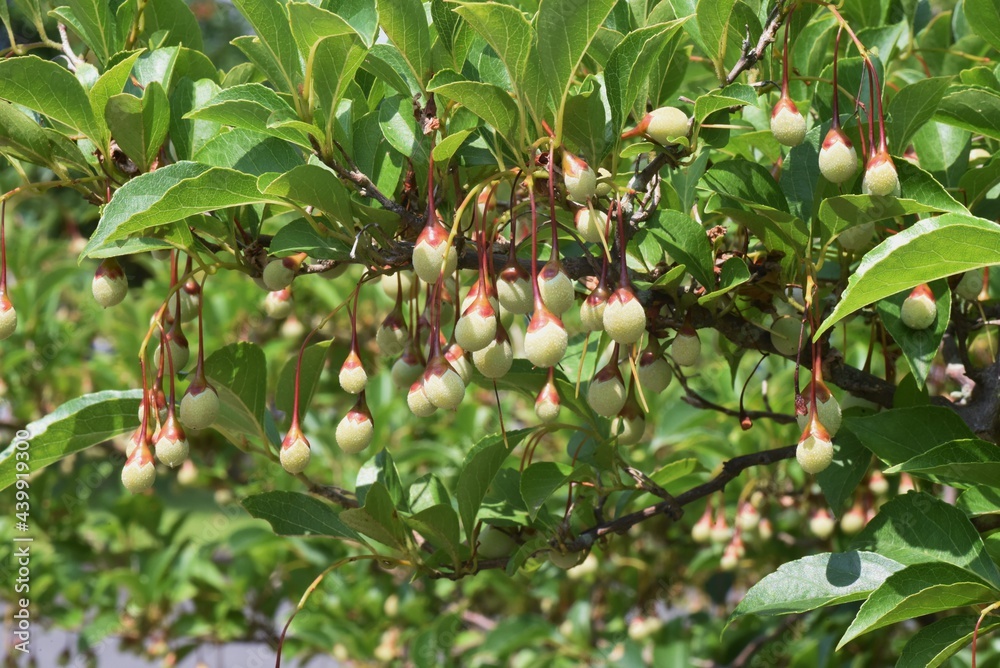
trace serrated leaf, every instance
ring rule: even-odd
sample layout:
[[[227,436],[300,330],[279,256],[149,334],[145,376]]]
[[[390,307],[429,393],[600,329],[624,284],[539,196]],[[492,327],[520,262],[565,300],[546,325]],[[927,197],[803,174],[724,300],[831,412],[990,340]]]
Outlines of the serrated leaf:
[[[348,86],[365,59],[367,51],[361,39],[353,32],[324,38],[313,46],[307,62],[306,73],[319,108],[326,117],[324,132],[327,142],[331,142],[334,135],[335,114],[334,113]]]
[[[979,487],[974,487],[964,490],[959,496],[955,505],[970,517],[1000,513],[1000,490],[993,486],[996,482],[995,478],[990,484]]]
[[[142,390],[106,391],[85,395],[65,403],[44,417],[29,424],[23,429],[29,434],[25,441],[30,442],[30,455],[29,468],[20,473],[35,472],[71,454],[134,430],[139,426],[137,413],[142,395]],[[16,453],[18,452],[16,438],[0,454],[0,490],[5,489],[14,483],[18,474]]]
[[[373,539],[385,545],[399,549],[405,549],[406,545],[405,536],[405,528],[397,514],[388,492],[383,484],[375,481],[371,486],[368,491],[363,508],[354,508],[345,510],[340,513],[340,519],[348,526],[356,531]]]
[[[766,576],[750,589],[731,615],[728,624],[746,615],[779,615],[805,612],[814,609],[864,599],[890,576],[903,568],[902,564],[875,553],[861,552],[829,553],[810,556],[780,565],[777,571]]]
[[[51,14],[60,17],[90,48],[102,64],[106,64],[112,55],[116,54],[120,49],[115,15],[112,11],[112,4],[103,0],[63,0],[65,5],[52,10]]]
[[[438,75],[428,84],[428,90],[457,102],[482,119],[513,146],[517,146],[517,131],[519,120],[517,105],[507,92],[492,84],[470,81],[450,81],[445,77]]]
[[[276,534],[284,536],[323,536],[349,539],[363,542],[356,532],[341,521],[336,510],[328,503],[303,493],[287,491],[270,491],[244,498],[241,503],[251,516],[268,522]]]
[[[838,644],[837,650],[859,636],[894,623],[924,615],[976,604],[992,602],[996,598],[997,590],[977,578],[972,578],[967,571],[952,565],[943,563],[922,563],[912,565],[889,576],[881,587],[875,590],[862,605],[852,623]]]
[[[757,93],[751,86],[741,83],[733,83],[721,89],[714,90],[697,98],[695,102],[694,115],[696,121],[700,122],[715,112],[733,107],[739,107],[757,104]]]
[[[321,40],[327,37],[347,34],[351,34],[360,37],[354,27],[341,16],[319,6],[306,2],[291,2],[287,5],[291,30],[300,54],[304,60],[308,60],[313,47]],[[309,73],[307,68],[306,78],[309,79]]]
[[[935,120],[996,139],[1000,139],[1000,92],[972,86],[953,86],[941,100],[934,116]]]
[[[284,140],[249,130],[238,128],[218,135],[205,144],[193,158],[198,162],[215,167],[228,168],[246,174],[258,176],[268,173],[282,173],[287,172],[304,163],[303,155],[293,146]]]
[[[449,505],[439,504],[424,509],[406,518],[405,523],[420,533],[436,548],[444,549],[451,558],[453,564],[456,568],[461,560],[459,556],[459,547],[461,542],[458,516],[453,508]]]
[[[353,226],[349,194],[346,188],[335,174],[327,168],[317,165],[309,164],[295,167],[272,180],[260,190],[265,194],[275,198],[287,198],[303,207],[311,206],[328,214],[331,219],[349,227]]]
[[[714,264],[711,246],[705,230],[702,225],[683,213],[671,210],[661,210],[656,214],[654,230],[663,234],[656,234],[658,239],[674,260],[685,264],[692,276],[707,290],[711,290],[715,287]]]
[[[200,25],[196,17],[187,3],[182,0],[157,0],[145,4],[143,13],[144,31],[148,36],[160,31],[167,31],[168,35],[160,46],[184,46],[193,50],[200,51],[204,49]]]
[[[268,55],[280,74],[278,78],[272,79],[272,83],[280,87],[286,92],[293,95],[298,94],[298,85],[302,80],[302,66],[296,43],[292,35],[284,3],[274,2],[270,0],[234,0],[234,5],[253,27],[262,51]]]
[[[849,277],[848,285],[834,311],[814,333],[814,340],[846,316],[874,302],[924,283],[985,266],[1000,264],[1000,229],[992,222],[969,215],[950,213],[921,221],[884,241],[864,256],[857,270]]]
[[[937,562],[951,564],[995,586],[1000,582],[1000,572],[989,556],[978,532],[962,511],[926,493],[910,492],[886,503],[853,542],[852,549],[873,551],[906,565]]]
[[[253,343],[241,342],[228,345],[212,353],[205,361],[205,375],[220,397],[220,414],[213,426],[235,445],[242,446],[241,434],[265,440],[262,424],[266,407],[267,366],[263,351]]]

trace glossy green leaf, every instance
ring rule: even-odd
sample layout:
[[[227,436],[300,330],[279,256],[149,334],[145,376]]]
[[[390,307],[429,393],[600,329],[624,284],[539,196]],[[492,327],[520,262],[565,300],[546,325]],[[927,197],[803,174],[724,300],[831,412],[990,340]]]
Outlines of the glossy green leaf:
[[[947,616],[921,628],[912,636],[904,647],[895,666],[899,668],[937,668],[945,664],[948,659],[971,642],[979,617],[978,615]],[[985,618],[979,629],[979,638],[1000,626],[1000,622]]]
[[[1000,581],[1000,572],[987,553],[979,533],[962,511],[926,493],[911,492],[888,501],[852,543],[852,549],[873,551],[906,565],[941,562],[957,567],[995,587]]]
[[[235,445],[240,446],[244,435],[264,439],[262,428],[266,406],[266,392],[267,372],[266,361],[263,351],[253,343],[241,342],[228,345],[212,353],[205,361],[205,374],[220,396],[220,414],[213,426]]]
[[[856,490],[867,472],[871,462],[871,453],[847,427],[842,426],[834,439],[834,458],[830,466],[815,476],[832,511],[839,517],[854,497]]]
[[[336,109],[348,85],[353,79],[366,56],[366,50],[363,43],[355,33],[349,33],[324,38],[313,46],[307,62],[306,72],[318,105],[326,116],[325,133],[328,143],[334,134],[334,114],[329,111]]]
[[[369,490],[377,482],[384,486],[393,504],[401,509],[406,511],[404,493],[394,461],[389,451],[382,447],[375,455],[368,459],[358,471],[355,482],[356,493],[359,503],[364,504]]]
[[[137,413],[142,395],[141,390],[124,391],[106,391],[85,395],[61,405],[53,412],[25,426],[29,438],[23,439],[30,443],[30,457],[27,461],[27,471],[19,471],[17,463],[26,461],[17,457],[16,438],[0,454],[0,491],[15,483],[18,473],[35,472],[74,453],[134,430],[139,426]]]
[[[558,139],[561,135],[563,123],[562,112],[575,72],[598,29],[610,12],[614,4],[614,0],[592,0],[582,3],[577,0],[542,0],[535,21],[535,28],[539,36],[537,47],[542,71],[557,108],[555,131]]]
[[[814,609],[863,599],[883,584],[889,576],[903,568],[902,564],[875,553],[861,552],[829,553],[810,556],[780,565],[777,571],[766,576],[750,589],[730,616],[729,623],[748,614],[770,616],[805,612]]]
[[[378,0],[377,4],[381,27],[392,42],[403,55],[411,71],[423,87],[432,76],[430,39],[426,13],[420,0]]]
[[[284,536],[317,536],[341,538],[358,541],[362,540],[355,531],[344,524],[340,519],[336,510],[328,503],[306,494],[289,491],[272,491],[248,496],[240,502],[251,516],[268,522],[276,534]]]
[[[66,125],[99,142],[103,134],[103,124],[96,119],[86,92],[78,80],[67,70],[54,62],[42,60],[35,55],[3,59],[0,63],[0,98],[19,104]]]
[[[994,49],[1000,50],[1000,7],[992,0],[965,0],[964,5],[965,14],[970,18],[970,27],[974,32],[992,45]]]
[[[311,258],[346,261],[350,259],[351,247],[340,240],[320,235],[303,217],[285,225],[276,233],[269,247],[271,253],[282,254],[294,252],[306,252]]]
[[[348,34],[360,37],[354,28],[342,17],[322,7],[306,2],[289,2],[287,6],[289,17],[289,23],[300,54],[304,60],[308,60],[312,50],[319,41],[327,37]],[[307,67],[306,73],[309,80],[309,72]]]
[[[410,100],[402,97],[395,96],[384,99],[379,109],[379,125],[386,140],[391,146],[417,164],[427,165],[429,156],[428,145],[429,141],[417,126],[414,117]]]
[[[890,468],[885,472],[890,473],[906,472],[918,477],[930,477],[934,480],[961,488],[976,485],[1000,485],[1000,452],[996,445],[977,439],[963,439],[945,443]]]
[[[381,482],[376,482],[371,485],[366,496],[364,507],[348,509],[341,512],[339,517],[348,527],[385,545],[402,550],[405,546],[405,528],[396,512],[391,498],[385,486]]]
[[[84,255],[100,247],[106,242],[121,239],[146,229],[217,209],[271,201],[257,190],[255,177],[235,170],[214,167],[192,162],[179,162],[133,179],[117,190],[110,203],[106,206],[97,228],[84,250]]]
[[[662,210],[657,213],[655,220],[657,225],[653,230],[661,234],[657,234],[657,238],[674,260],[685,264],[689,272],[702,286],[711,291],[715,286],[714,261],[711,246],[706,232],[702,225],[683,213],[671,210]]]
[[[218,94],[220,88],[215,82],[207,79],[193,81],[184,77],[176,85],[170,99],[171,109],[171,125],[169,133],[170,141],[179,160],[189,160],[207,143],[221,132],[221,123],[202,119],[190,119],[186,117],[188,113],[201,107]]]
[[[461,541],[458,515],[450,505],[444,504],[438,504],[424,509],[404,519],[406,524],[414,529],[426,538],[430,544],[437,548],[445,550],[451,558],[453,566],[457,566],[460,562],[459,549]]]
[[[814,339],[846,316],[867,305],[923,283],[966,271],[1000,263],[1000,229],[992,222],[969,215],[950,213],[921,221],[884,241],[863,258],[857,270],[850,276],[848,285],[834,311],[815,332]]]
[[[260,45],[259,53],[267,55],[280,73],[280,78],[272,79],[272,83],[291,94],[297,94],[297,88],[302,79],[302,66],[296,43],[292,35],[286,10],[284,3],[276,2],[272,0],[234,0],[234,5],[253,27],[256,37],[252,38]]]
[[[986,485],[978,487],[972,487],[963,491],[959,496],[955,506],[962,510],[970,517],[1000,513],[1000,490],[996,486],[995,478]]]
[[[428,85],[428,90],[457,102],[485,121],[513,146],[517,146],[517,132],[519,121],[517,105],[507,92],[494,85],[480,82],[451,80],[438,74]]]
[[[915,330],[904,324],[901,319],[901,308],[909,293],[905,291],[878,301],[877,309],[880,319],[893,339],[900,347],[908,363],[919,388],[923,388],[943,337],[948,326],[951,310],[951,292],[946,281],[938,280],[929,284],[935,298],[937,308],[935,320],[927,329]]]
[[[742,159],[733,159],[715,164],[705,173],[703,180],[710,189],[747,205],[762,205],[783,212],[789,211],[786,199],[774,178],[766,168],[759,164]]]
[[[154,82],[147,86],[141,99],[129,94],[114,95],[108,100],[104,113],[108,128],[121,149],[136,165],[143,172],[147,172],[151,164],[155,161],[168,133],[170,121],[170,107],[166,93],[160,84]]]
[[[556,462],[536,462],[525,468],[521,475],[520,484],[520,492],[526,506],[531,519],[535,519],[543,505],[549,498],[554,493],[572,480],[579,480],[584,473],[582,468],[575,469],[567,464]]]
[[[187,119],[206,121],[253,131],[287,140],[310,150],[311,145],[306,134],[296,129],[281,127],[272,127],[268,124],[276,119],[291,120],[296,118],[295,112],[288,102],[271,89],[257,83],[249,83],[222,89],[209,100],[186,114]]]
[[[118,31],[111,3],[101,0],[63,0],[65,5],[53,9],[51,13],[59,18],[89,46],[101,64],[106,64],[112,56],[119,51],[122,43],[118,38]]]
[[[931,449],[942,443],[974,437],[970,429],[954,411],[941,406],[922,406],[918,407],[897,408],[865,417],[846,417],[844,424],[862,441],[863,445],[884,461],[891,465],[902,463]]]
[[[749,105],[755,105],[757,101],[757,94],[753,87],[742,83],[733,83],[721,89],[715,90],[700,96],[695,100],[694,115],[696,121],[700,122],[715,112],[732,107],[741,107]]]
[[[346,188],[332,171],[319,165],[309,164],[298,166],[278,176],[261,189],[266,195],[290,200],[303,207],[312,206],[326,213],[333,219],[344,225],[353,226],[350,203],[350,196]]]
[[[107,104],[111,97],[122,93],[128,81],[134,65],[143,52],[136,50],[103,72],[88,93],[93,113],[96,119],[104,119]],[[108,136],[108,132],[103,132],[101,137],[95,138],[99,140],[103,146]]]
[[[940,102],[934,118],[939,121],[996,139],[1000,139],[1000,92],[969,86],[953,86]]]
[[[531,428],[507,432],[506,444],[502,435],[497,434],[484,437],[467,453],[460,468],[455,487],[455,495],[461,520],[467,536],[471,540],[475,527],[477,514],[489,487],[494,478],[513,448],[532,432]]]
[[[449,135],[439,143],[435,145],[432,151],[432,157],[436,163],[447,163],[461,147],[472,133],[472,130],[464,130]]]
[[[199,51],[203,50],[203,39],[198,21],[191,9],[184,0],[156,0],[146,4],[143,13],[144,31],[148,36],[160,31],[166,31],[168,35],[162,46],[182,46]]]
[[[909,144],[910,140],[920,127],[932,119],[941,99],[952,82],[953,77],[935,77],[917,81],[902,88],[893,98],[887,108],[891,122],[891,131],[890,138],[896,153],[902,153]]]
[[[920,616],[971,605],[991,602],[996,598],[997,590],[978,578],[971,577],[967,571],[947,563],[920,563],[909,566],[889,576],[883,585],[874,591],[862,605],[851,625],[838,644],[838,649],[859,636],[895,623]]]
[[[77,147],[67,140],[62,146],[63,150],[57,152],[52,140],[37,122],[11,104],[0,103],[0,154],[37,165],[45,166],[60,162],[58,153],[66,154]],[[79,160],[83,163],[83,156],[76,150]]]
[[[718,286],[711,286],[712,290],[698,299],[699,304],[706,304],[711,302],[743,284],[749,281],[751,277],[745,259],[738,257],[730,257],[723,264],[720,270]]]

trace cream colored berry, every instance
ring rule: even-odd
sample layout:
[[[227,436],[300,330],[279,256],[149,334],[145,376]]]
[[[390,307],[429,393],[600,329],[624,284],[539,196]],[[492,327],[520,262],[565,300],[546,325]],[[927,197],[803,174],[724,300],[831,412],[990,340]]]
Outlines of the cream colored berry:
[[[532,287],[528,278],[524,276],[518,276],[513,280],[507,280],[502,277],[496,283],[499,300],[499,304],[506,310],[514,314],[523,315],[529,313],[533,305]]]
[[[962,277],[955,290],[956,294],[967,301],[973,302],[978,301],[983,287],[983,269],[965,272]]]
[[[789,147],[799,146],[805,138],[806,130],[806,123],[804,118],[791,101],[785,97],[775,108],[770,121],[770,128],[774,137],[779,143]]]
[[[675,107],[662,107],[652,111],[647,115],[648,123],[644,134],[658,144],[665,145],[672,143],[677,138],[687,136],[690,125],[690,119],[683,111]]]
[[[781,316],[774,319],[771,325],[770,332],[770,340],[773,347],[781,354],[787,357],[794,357],[799,351],[799,343],[802,324],[800,319],[792,316]]]
[[[625,404],[626,398],[626,391],[621,379],[616,374],[606,379],[601,379],[600,374],[588,385],[587,399],[588,405],[597,413],[605,417],[616,416]]]
[[[311,449],[308,442],[304,436],[299,436],[290,443],[281,447],[279,455],[280,462],[283,468],[289,473],[293,475],[297,475],[306,469],[311,459]]]
[[[276,259],[269,262],[265,267],[262,276],[262,280],[267,289],[272,292],[280,291],[288,287],[292,282],[295,276],[295,272],[281,259]]]
[[[905,299],[902,305],[900,315],[903,324],[914,330],[924,330],[932,326],[937,316],[937,307],[933,297],[925,293],[912,294]]]
[[[427,417],[433,414],[438,409],[429,400],[423,388],[422,382],[418,381],[411,386],[407,396],[407,403],[409,408],[414,415],[418,417]]]
[[[866,524],[865,515],[862,509],[857,506],[853,506],[841,519],[840,523],[841,529],[845,534],[850,535],[856,534],[862,530]]]
[[[696,330],[689,333],[681,331],[675,338],[671,346],[671,354],[673,358],[678,365],[688,367],[695,366],[698,362],[700,358],[701,342]]]
[[[858,172],[858,157],[856,149],[848,142],[843,141],[842,137],[837,136],[835,141],[829,141],[829,134],[828,141],[824,141],[819,153],[818,163],[822,176],[832,183],[839,184],[848,181]]]
[[[446,368],[438,369],[424,374],[423,387],[427,397],[435,407],[445,410],[451,410],[457,408],[465,397],[465,385],[458,373],[442,359]]]
[[[542,326],[533,330],[530,325],[524,339],[524,345],[525,355],[532,364],[538,367],[552,367],[558,364],[564,356],[568,345],[568,335],[565,329],[558,321],[550,320]]]
[[[862,187],[863,194],[878,196],[899,196],[901,191],[898,173],[891,159],[881,159],[877,157],[871,160],[865,171]]]
[[[563,178],[567,194],[572,201],[583,202],[595,195],[597,186],[597,177],[592,168],[584,161],[568,152],[564,152],[563,163]]]
[[[190,350],[186,340],[182,341],[174,337],[170,337],[167,344],[170,349],[170,356],[172,359],[173,368],[175,372],[180,372],[186,367],[190,360]],[[158,345],[154,351],[153,361],[154,367],[159,368],[162,361],[161,349]],[[170,369],[167,365],[163,369]]]
[[[628,289],[618,289],[609,300],[603,315],[604,329],[615,342],[625,345],[631,345],[640,339],[646,328],[646,318],[645,311],[638,299]]]
[[[488,313],[482,306],[485,302],[473,304],[462,316],[455,325],[455,341],[466,351],[474,353],[485,348],[494,340],[497,330],[497,319],[494,313]]]
[[[412,253],[412,261],[415,272],[420,279],[433,285],[437,281],[443,270],[444,275],[452,275],[457,267],[457,254],[454,248],[450,247],[447,242],[447,232],[439,224],[434,234],[426,235],[422,232]]]
[[[572,281],[564,271],[560,270],[549,274],[543,269],[539,276],[538,285],[542,300],[547,309],[559,317],[571,308],[575,300],[575,292]]]
[[[668,388],[673,376],[673,372],[668,362],[661,356],[657,355],[651,361],[641,360],[637,368],[637,373],[638,381],[644,392],[653,394],[657,394]]]
[[[838,432],[842,422],[842,410],[836,398],[832,394],[825,401],[821,398],[817,396],[817,418],[828,434],[832,438]],[[809,406],[809,393],[808,390],[805,394],[807,401],[807,413],[804,415],[798,415],[796,419],[800,429],[804,430],[809,423],[811,416],[811,410],[808,410]]]
[[[186,461],[189,453],[189,442],[184,438],[172,438],[168,436],[161,436],[155,445],[155,453],[156,457],[159,461],[172,468],[179,466]]]
[[[356,454],[366,449],[373,439],[374,427],[372,420],[365,414],[351,411],[339,423],[336,430],[336,440],[339,447],[347,454]]]
[[[190,390],[182,397],[179,416],[183,425],[189,429],[198,430],[206,428],[215,422],[219,412],[220,405],[219,398],[214,388],[208,386],[197,394],[191,394]]]
[[[575,226],[578,233],[583,240],[589,243],[600,243],[602,240],[602,233],[605,229],[606,217],[602,212],[594,210],[588,207],[585,207],[578,210],[574,217]]]
[[[4,295],[3,299],[6,303],[6,308],[0,307],[0,340],[4,340],[12,336],[16,329],[17,325],[17,314],[15,308],[11,305]]]
[[[92,293],[96,301],[104,308],[112,307],[122,302],[128,294],[128,281],[117,261],[110,259],[103,262],[96,272],[92,282]]]
[[[875,229],[875,225],[871,221],[850,227],[838,235],[837,239],[842,249],[849,252],[856,253],[867,250],[870,246]]]
[[[263,308],[268,317],[277,320],[282,320],[288,317],[292,312],[294,305],[294,300],[292,295],[290,289],[286,288],[278,291],[269,292],[263,303]]]
[[[494,339],[487,347],[473,353],[473,360],[477,369],[487,378],[495,379],[500,378],[507,374],[513,364],[513,351],[510,343],[505,336],[502,341]]]
[[[561,569],[568,570],[576,566],[582,562],[585,555],[583,551],[577,552],[570,552],[562,553],[552,550],[548,552],[548,556],[551,563]]]
[[[640,414],[633,416],[617,416],[612,422],[612,434],[617,434],[619,445],[632,445],[641,441],[645,431],[646,423],[645,418]]]
[[[381,352],[387,356],[394,356],[402,353],[409,339],[409,333],[407,329],[403,327],[382,324],[376,333],[376,341]]]
[[[122,470],[121,479],[124,486],[130,493],[135,494],[142,492],[151,488],[155,481],[156,475],[155,466],[151,458],[142,461],[140,457],[129,457]]]
[[[819,438],[811,434],[797,444],[796,457],[802,469],[808,474],[817,474],[828,468],[832,461],[834,452],[833,444],[830,440]]]
[[[581,304],[580,311],[580,315],[581,325],[585,331],[601,331],[605,328],[603,319],[608,303],[606,299],[596,300],[588,299]]]
[[[810,531],[818,538],[825,540],[831,536],[835,528],[836,523],[833,517],[824,509],[819,509],[810,519],[809,523]]]
[[[394,385],[400,389],[409,388],[422,374],[424,367],[418,362],[416,358],[410,355],[404,354],[393,365],[391,371],[391,375]]]
[[[401,289],[403,294],[404,298],[409,296],[411,291],[413,277],[411,272],[407,271],[400,271],[394,274],[383,274],[380,278],[380,285],[386,295],[392,299],[396,299],[399,290]]]
[[[711,523],[705,515],[694,524],[691,531],[691,538],[697,543],[708,543],[711,539]]]

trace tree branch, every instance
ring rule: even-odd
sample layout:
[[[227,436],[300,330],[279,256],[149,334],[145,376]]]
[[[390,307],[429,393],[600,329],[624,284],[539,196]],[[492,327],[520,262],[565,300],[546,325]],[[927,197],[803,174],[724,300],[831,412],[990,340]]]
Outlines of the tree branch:
[[[726,77],[724,85],[732,84],[740,74],[754,66],[763,56],[768,46],[774,42],[777,36],[777,32],[787,15],[785,8],[785,0],[779,0],[770,13],[765,28],[759,38],[756,46],[751,46],[749,31],[743,43],[743,52],[740,58],[735,64]]]

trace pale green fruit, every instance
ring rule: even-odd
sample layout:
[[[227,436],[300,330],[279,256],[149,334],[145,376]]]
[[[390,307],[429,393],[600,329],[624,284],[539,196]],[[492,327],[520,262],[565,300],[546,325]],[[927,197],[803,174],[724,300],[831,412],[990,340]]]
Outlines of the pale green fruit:
[[[577,202],[583,202],[596,194],[597,178],[592,168],[584,161],[565,150],[562,164],[564,184],[569,198]]]
[[[808,474],[817,474],[828,468],[832,461],[834,452],[833,444],[830,440],[822,439],[811,434],[797,444],[796,457],[802,469]]]
[[[141,462],[139,457],[129,457],[129,458],[122,470],[121,479],[124,486],[130,493],[134,494],[142,492],[152,487],[156,476],[155,466],[151,458]]]
[[[376,341],[381,352],[387,356],[394,356],[403,352],[409,339],[409,331],[404,327],[399,326],[394,323],[384,324],[376,331]]]
[[[634,416],[616,416],[612,422],[612,434],[618,434],[618,443],[621,445],[633,445],[641,441],[645,431],[646,422],[643,416],[641,414]]]
[[[601,331],[605,328],[603,319],[608,303],[607,298],[592,299],[589,297],[580,305],[580,315],[581,325],[585,331]]]
[[[183,425],[188,429],[197,430],[206,428],[215,422],[219,412],[220,403],[216,391],[211,386],[207,386],[197,394],[191,394],[190,387],[181,400],[179,417]]]
[[[831,536],[835,528],[836,523],[833,517],[824,509],[820,509],[810,518],[809,523],[810,531],[817,537],[824,540]]]
[[[271,292],[279,291],[288,287],[292,282],[295,276],[295,272],[281,259],[273,259],[265,267],[262,276],[262,280],[267,289]]]
[[[502,341],[495,339],[486,347],[473,353],[473,360],[477,369],[487,378],[495,379],[503,377],[511,368],[513,361],[513,352],[509,341],[505,336]]]
[[[556,271],[551,270],[551,265],[547,264],[539,274],[538,285],[543,304],[555,315],[560,316],[571,308],[575,301],[575,292],[572,281],[561,267]]]
[[[92,293],[96,301],[104,308],[115,306],[124,300],[128,291],[128,282],[121,268],[113,258],[102,262],[94,276],[92,283]]]
[[[698,362],[700,358],[701,342],[696,331],[689,333],[681,331],[675,338],[671,345],[671,355],[678,365],[688,367],[695,366]]]
[[[899,197],[901,191],[898,173],[892,160],[886,153],[872,158],[867,164],[862,186],[862,191],[864,195],[887,196],[891,195]]]
[[[983,270],[979,269],[966,272],[963,275],[955,290],[956,294],[967,301],[974,302],[979,300],[983,285]]]
[[[464,313],[455,326],[455,341],[466,351],[475,353],[489,346],[496,336],[497,328],[497,318],[491,308],[487,308],[487,301],[480,300],[472,304]]]
[[[373,439],[374,427],[372,420],[366,413],[352,410],[339,423],[336,430],[336,440],[339,447],[347,454],[356,454],[366,449]]]
[[[661,107],[647,114],[648,124],[645,131],[646,135],[655,142],[662,145],[667,145],[679,137],[684,137],[688,134],[690,119],[683,111],[675,107]]]
[[[17,317],[16,310],[6,297],[0,293],[0,299],[3,299],[0,303],[0,340],[4,340],[12,336],[16,329],[17,325]]]
[[[419,362],[416,357],[405,352],[393,365],[391,371],[391,376],[394,384],[397,388],[402,389],[409,388],[415,381],[421,377],[424,367]]]
[[[826,431],[831,438],[838,432],[842,422],[842,410],[836,398],[831,395],[825,402],[819,397],[817,397],[817,418]],[[804,394],[807,401],[807,413],[804,415],[798,415],[796,419],[800,429],[805,430],[811,418],[811,411],[809,410],[809,397],[810,393],[808,389]]]
[[[291,314],[294,304],[294,300],[290,291],[287,288],[279,291],[269,292],[264,301],[263,308],[268,317],[277,320],[282,320],[286,318]]]
[[[662,356],[657,355],[648,361],[643,357],[637,367],[638,377],[638,381],[644,392],[654,394],[658,394],[668,387],[673,377],[673,373],[669,364]]]
[[[773,320],[771,325],[770,338],[773,347],[781,354],[788,357],[794,357],[799,350],[799,342],[801,330],[801,319],[790,316],[781,316]]]
[[[858,169],[858,156],[855,148],[841,131],[831,128],[820,149],[818,163],[822,176],[832,183],[838,184],[846,182],[855,175]]]
[[[604,311],[603,318],[604,329],[615,342],[624,345],[630,345],[638,341],[644,332],[647,324],[645,310],[629,288],[619,288],[611,296]]]
[[[178,341],[175,337],[170,337],[167,344],[170,348],[170,355],[175,372],[180,372],[185,368],[190,360],[190,349],[186,341]],[[158,369],[161,365],[161,349],[159,345],[154,349],[153,364]],[[167,365],[163,369],[170,369]]]
[[[508,557],[518,548],[517,543],[506,533],[488,524],[484,524],[483,530],[479,533],[477,553],[480,557],[487,559],[498,559]]]
[[[427,417],[433,414],[437,409],[429,400],[423,388],[422,382],[418,381],[412,384],[407,396],[407,403],[409,408],[414,415],[418,417]]]
[[[602,167],[598,169],[598,182],[594,193],[599,197],[606,197],[611,194],[613,186],[613,176],[610,171]]]
[[[905,299],[901,308],[900,317],[904,325],[915,330],[923,330],[929,328],[935,322],[937,315],[936,303],[932,296],[925,293],[912,294]]]
[[[587,398],[588,405],[597,413],[605,417],[612,417],[618,414],[624,406],[626,399],[626,390],[619,376],[613,374],[608,378],[602,378],[600,373],[591,382],[588,387]]]
[[[524,345],[525,355],[532,364],[538,367],[552,367],[559,363],[565,354],[568,343],[568,333],[558,320],[548,319],[540,327],[532,328],[531,323],[524,338]]]
[[[380,278],[380,285],[387,296],[392,299],[396,299],[400,284],[404,298],[410,295],[413,277],[412,273],[408,271],[400,271],[394,274],[383,274]]]
[[[548,556],[551,563],[561,569],[568,570],[576,566],[582,562],[585,555],[584,551],[576,552],[571,552],[561,553],[554,550],[549,550]]]
[[[578,210],[574,217],[575,226],[578,233],[583,240],[589,243],[600,243],[602,239],[602,233],[605,229],[606,225],[606,216],[601,212],[586,207]]]
[[[806,130],[806,121],[793,102],[787,98],[783,98],[775,107],[771,115],[770,128],[774,137],[779,143],[789,147],[799,146],[805,138]]]
[[[359,357],[356,352],[351,351],[345,360],[339,372],[338,380],[343,390],[351,394],[359,394],[364,390],[367,384],[368,377]]]
[[[712,530],[711,523],[705,516],[692,527],[691,536],[695,542],[704,544],[710,542]]]
[[[868,222],[848,228],[837,237],[840,246],[846,251],[854,253],[862,252],[870,247],[875,230],[875,226],[873,222]]]
[[[514,314],[523,315],[529,313],[533,305],[532,287],[529,278],[521,275],[515,271],[508,274],[505,269],[496,283],[500,307]]]
[[[848,535],[853,535],[859,533],[864,527],[866,523],[864,512],[859,507],[855,506],[842,517],[840,522],[841,530]]]
[[[465,394],[465,385],[460,376],[443,357],[432,361],[423,375],[423,388],[430,402],[439,409],[450,410],[457,408],[461,403]]]
[[[458,258],[456,250],[448,245],[448,232],[439,222],[424,229],[419,236],[412,254],[412,261],[415,272],[420,279],[432,285],[436,283],[443,270],[445,276],[453,274],[457,267]]]
[[[167,436],[161,436],[155,445],[155,454],[157,459],[169,467],[174,468],[181,465],[187,460],[189,452],[189,444],[187,440],[183,438],[171,438]]]
[[[311,459],[311,450],[308,442],[304,436],[300,435],[287,445],[283,444],[280,450],[279,457],[282,467],[289,473],[293,475],[297,475],[306,469]]]

